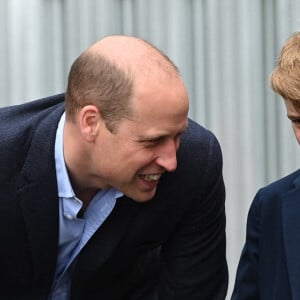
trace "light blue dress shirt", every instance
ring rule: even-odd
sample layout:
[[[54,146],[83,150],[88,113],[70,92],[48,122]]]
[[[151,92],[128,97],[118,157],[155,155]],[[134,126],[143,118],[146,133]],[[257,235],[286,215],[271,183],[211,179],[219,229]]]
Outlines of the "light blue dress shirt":
[[[69,299],[71,272],[70,265],[95,232],[101,225],[109,215],[115,206],[116,200],[124,194],[113,188],[106,190],[100,190],[91,201],[85,211],[82,218],[78,218],[77,215],[82,206],[82,201],[77,198],[72,188],[64,160],[63,147],[63,132],[65,121],[65,114],[63,114],[58,125],[55,144],[55,160],[58,190],[59,204],[59,249],[55,276],[49,300],[65,300]]]

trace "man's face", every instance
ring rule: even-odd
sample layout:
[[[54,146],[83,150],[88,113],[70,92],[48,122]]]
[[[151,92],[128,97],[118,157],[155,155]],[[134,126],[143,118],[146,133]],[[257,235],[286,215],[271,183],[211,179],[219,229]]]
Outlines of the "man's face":
[[[300,110],[295,107],[292,101],[288,100],[284,100],[287,112],[287,115],[290,120],[291,121],[293,130],[298,143],[299,145],[300,143]]]
[[[188,102],[188,97],[185,89],[181,81],[177,78],[169,79],[162,82],[156,80],[140,82],[136,84],[132,101],[132,106],[134,113],[134,118],[131,120],[123,119],[120,123],[115,133],[112,133],[103,126],[101,132],[98,134],[93,152],[91,155],[92,163],[92,176],[95,183],[102,187],[115,187],[134,200],[141,202],[151,199],[154,195],[160,178],[165,171],[171,172],[175,170],[177,166],[176,152],[179,148],[180,136],[187,126]]]

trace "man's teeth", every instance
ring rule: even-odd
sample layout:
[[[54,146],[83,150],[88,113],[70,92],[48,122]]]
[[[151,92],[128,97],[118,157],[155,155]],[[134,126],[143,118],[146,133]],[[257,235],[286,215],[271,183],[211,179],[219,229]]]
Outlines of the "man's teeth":
[[[159,180],[159,179],[161,175],[162,174],[151,174],[147,175],[140,175],[140,176],[143,180],[150,181],[155,181]]]

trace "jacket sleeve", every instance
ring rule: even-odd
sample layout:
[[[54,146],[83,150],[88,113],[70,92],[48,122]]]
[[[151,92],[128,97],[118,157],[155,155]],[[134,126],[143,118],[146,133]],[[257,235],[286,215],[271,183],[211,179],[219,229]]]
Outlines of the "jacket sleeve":
[[[158,300],[165,300],[185,299],[194,300],[198,299],[217,300],[225,299],[227,290],[228,276],[226,257],[225,220],[225,191],[222,173],[222,156],[219,144],[213,134],[209,133],[209,139],[206,150],[201,149],[196,145],[191,146],[196,155],[193,155],[193,161],[187,170],[193,179],[189,179],[189,183],[193,180],[194,184],[190,191],[186,191],[187,197],[193,197],[191,205],[178,225],[176,230],[172,236],[162,248],[161,273],[161,282]]]
[[[258,280],[259,247],[260,225],[260,192],[258,192],[251,205],[248,215],[247,223],[246,240],[241,256],[238,266],[235,282],[234,288],[231,300],[242,300],[249,299],[254,300],[259,299]]]

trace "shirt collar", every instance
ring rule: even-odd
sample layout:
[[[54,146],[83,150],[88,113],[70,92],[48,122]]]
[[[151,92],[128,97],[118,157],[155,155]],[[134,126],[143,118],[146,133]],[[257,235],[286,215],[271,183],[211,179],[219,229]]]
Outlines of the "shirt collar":
[[[65,119],[65,113],[63,113],[59,122],[56,134],[55,147],[55,158],[56,174],[57,178],[58,194],[59,197],[68,198],[75,197],[75,194],[71,185],[67,170],[65,163],[63,147],[63,138]]]

